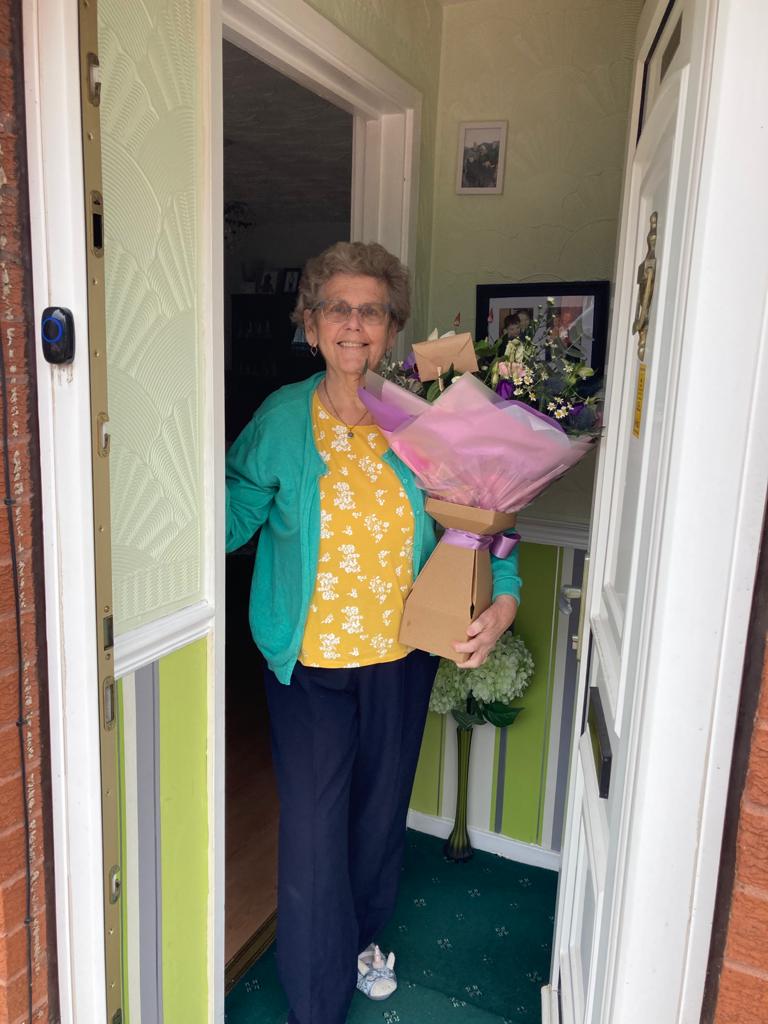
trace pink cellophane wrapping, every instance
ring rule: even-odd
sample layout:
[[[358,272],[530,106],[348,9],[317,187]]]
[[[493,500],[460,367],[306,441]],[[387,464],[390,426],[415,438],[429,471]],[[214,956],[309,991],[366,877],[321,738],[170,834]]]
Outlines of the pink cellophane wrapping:
[[[453,382],[432,404],[369,371],[360,394],[396,454],[413,471],[420,486],[432,497],[468,506],[504,512],[520,511],[591,449],[592,439],[569,436],[552,420],[522,403],[504,400],[468,372]]]

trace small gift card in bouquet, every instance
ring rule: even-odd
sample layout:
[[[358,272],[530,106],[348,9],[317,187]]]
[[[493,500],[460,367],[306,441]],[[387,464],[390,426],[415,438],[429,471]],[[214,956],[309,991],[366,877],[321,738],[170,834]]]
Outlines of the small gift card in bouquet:
[[[586,454],[593,439],[569,436],[558,423],[530,406],[501,397],[468,372],[455,379],[433,404],[370,372],[360,395],[396,454],[413,471],[420,487],[430,495],[425,508],[445,529],[442,539],[419,575],[406,601],[400,638],[403,643],[461,662],[468,657],[454,651],[453,642],[466,640],[468,626],[492,601],[491,556],[508,557],[518,538],[508,535],[515,522],[515,514]]]
[[[478,370],[478,364],[471,333],[458,334],[450,333],[438,338],[435,331],[435,337],[423,342],[416,343],[412,345],[420,380],[424,382],[437,380],[453,366],[454,372],[474,372]]]

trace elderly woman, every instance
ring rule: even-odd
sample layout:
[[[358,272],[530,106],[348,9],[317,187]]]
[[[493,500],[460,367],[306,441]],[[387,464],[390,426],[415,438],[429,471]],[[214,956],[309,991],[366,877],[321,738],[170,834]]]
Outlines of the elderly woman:
[[[274,761],[281,807],[279,841],[277,964],[290,1005],[290,1024],[343,1024],[356,986],[372,998],[386,998],[396,987],[391,954],[384,962],[373,942],[394,909],[405,839],[405,822],[437,659],[397,641],[403,605],[413,580],[436,545],[434,528],[412,474],[391,451],[358,396],[366,365],[374,369],[392,347],[410,312],[408,271],[379,244],[338,243],[307,263],[293,320],[303,326],[313,354],[323,356],[326,371],[277,391],[262,405],[232,447],[227,459],[227,549],[236,549],[261,528],[250,601],[252,635],[267,661],[266,682]],[[505,561],[494,560],[494,603],[470,627],[467,641],[456,646],[469,655],[466,668],[480,665],[515,617],[520,588],[515,554]]]

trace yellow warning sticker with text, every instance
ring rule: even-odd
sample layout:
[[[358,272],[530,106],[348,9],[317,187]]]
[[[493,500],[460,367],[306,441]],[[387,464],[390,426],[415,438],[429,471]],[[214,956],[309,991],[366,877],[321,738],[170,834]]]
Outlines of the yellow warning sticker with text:
[[[635,437],[639,439],[640,435],[646,376],[646,364],[641,363],[638,370],[638,374],[634,415],[633,428],[632,432]]]

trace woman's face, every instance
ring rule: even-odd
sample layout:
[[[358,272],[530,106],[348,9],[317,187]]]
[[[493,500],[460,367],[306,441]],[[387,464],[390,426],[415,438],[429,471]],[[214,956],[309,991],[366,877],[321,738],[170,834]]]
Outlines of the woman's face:
[[[369,369],[375,369],[388,349],[394,344],[397,329],[389,316],[379,325],[364,324],[357,309],[353,309],[351,316],[343,324],[331,323],[324,318],[321,309],[304,312],[305,332],[310,344],[317,345],[324,357],[329,374],[359,377],[363,372],[367,361]],[[389,300],[387,287],[381,280],[365,275],[336,274],[330,278],[322,290],[320,300],[344,301],[354,308],[369,303],[387,304]]]

